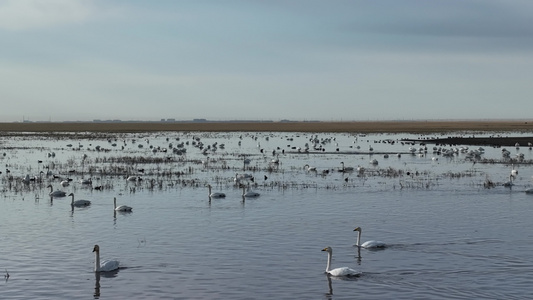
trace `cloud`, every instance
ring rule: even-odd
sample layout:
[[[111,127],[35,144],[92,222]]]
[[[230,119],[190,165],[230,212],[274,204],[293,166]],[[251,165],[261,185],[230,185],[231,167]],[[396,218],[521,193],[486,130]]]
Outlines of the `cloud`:
[[[5,0],[0,2],[0,29],[15,31],[37,29],[69,23],[77,23],[85,21],[92,13],[93,9],[89,2],[81,0]]]

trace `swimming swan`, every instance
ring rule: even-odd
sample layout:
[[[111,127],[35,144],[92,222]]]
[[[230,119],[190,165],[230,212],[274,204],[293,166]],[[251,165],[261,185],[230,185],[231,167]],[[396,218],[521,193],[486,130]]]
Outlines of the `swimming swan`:
[[[352,167],[345,167],[344,162],[341,162],[341,169],[339,169],[339,172],[353,172],[354,170],[354,168]]]
[[[99,245],[94,245],[93,252],[95,252],[95,272],[107,272],[111,271],[116,270],[119,268],[119,261],[117,260],[105,260],[101,262],[100,261]]]
[[[74,195],[75,194],[71,193],[67,196],[71,196],[72,197],[71,206],[82,207],[88,206],[91,205],[91,201],[87,200],[78,200],[74,201]]]
[[[227,196],[223,193],[219,193],[219,192],[212,193],[212,186],[210,185],[208,185],[209,193],[209,198],[224,198]]]
[[[251,191],[246,191],[246,187],[243,187],[243,192],[242,196],[248,198],[252,198],[259,197],[260,195],[259,193]]]
[[[355,270],[348,267],[342,267],[333,269],[329,269],[331,268],[332,253],[332,249],[331,247],[327,247],[323,249],[320,251],[324,251],[328,253],[327,265],[325,273],[326,273],[333,276],[357,276],[361,275],[361,272]]]
[[[115,211],[126,212],[130,212],[132,211],[132,207],[127,206],[125,205],[121,205],[117,207],[116,201],[116,197],[114,197],[114,209]]]
[[[386,246],[386,244],[384,242],[372,240],[364,243],[362,245],[360,244],[361,236],[362,229],[360,227],[356,227],[354,230],[354,231],[358,231],[358,235],[357,239],[356,246],[366,248],[385,248]]]
[[[50,190],[49,196],[56,197],[65,197],[66,195],[67,194],[63,191],[58,190],[54,191],[53,192],[53,188],[52,185],[48,185],[47,187],[51,189]]]

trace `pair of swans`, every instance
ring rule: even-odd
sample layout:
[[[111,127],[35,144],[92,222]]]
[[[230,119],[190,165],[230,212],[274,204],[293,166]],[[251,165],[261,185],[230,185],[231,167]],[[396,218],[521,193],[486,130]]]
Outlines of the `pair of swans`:
[[[211,185],[207,185],[208,187],[208,194],[209,198],[224,198],[227,196],[223,193],[217,192],[212,192],[212,187]],[[246,187],[243,186],[243,191],[242,196],[246,198],[250,198],[259,197],[260,195],[259,193],[251,191],[246,191]]]
[[[100,261],[100,250],[99,245],[94,245],[93,251],[95,254],[95,264],[94,271],[97,272],[108,272],[113,271],[119,269],[119,264],[120,264],[118,260],[106,260]]]
[[[71,193],[67,196],[71,196],[72,197],[71,206],[80,207],[85,207],[91,205],[91,201],[87,200],[80,199],[75,201],[74,199],[74,195],[75,194]],[[124,205],[121,205],[117,207],[116,200],[116,196],[114,199],[114,209],[115,211],[124,212],[131,212],[132,210],[132,208],[128,206]]]
[[[324,251],[328,254],[326,271],[324,272],[329,275],[337,277],[341,277],[348,276],[348,277],[355,276],[360,276],[362,272],[354,270],[348,267],[342,267],[331,269],[332,251],[332,247],[327,247],[321,250]],[[385,242],[371,240],[366,242],[360,245],[362,229],[359,227],[357,227],[353,230],[358,232],[356,246],[360,248],[375,249],[385,248],[386,246]]]

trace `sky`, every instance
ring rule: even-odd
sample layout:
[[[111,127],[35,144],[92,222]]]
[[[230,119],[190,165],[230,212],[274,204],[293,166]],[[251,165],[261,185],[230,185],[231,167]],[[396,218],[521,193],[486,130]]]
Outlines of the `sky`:
[[[533,113],[533,1],[521,0],[266,0],[0,0],[0,122],[45,121],[139,120],[143,121],[208,119],[213,120],[377,121],[388,120],[529,119]]]

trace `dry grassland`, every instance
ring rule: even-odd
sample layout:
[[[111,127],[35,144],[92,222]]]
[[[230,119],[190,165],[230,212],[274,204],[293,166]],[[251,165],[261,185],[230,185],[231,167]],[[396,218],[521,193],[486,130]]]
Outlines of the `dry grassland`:
[[[80,132],[125,133],[164,131],[176,131],[187,132],[196,131],[219,132],[236,132],[240,131],[255,132],[320,132],[373,133],[441,133],[462,131],[477,132],[489,131],[504,132],[533,132],[533,122],[523,121],[378,121],[374,122],[207,122],[203,123],[185,122],[168,123],[162,122],[136,122],[98,123],[94,122],[80,123],[71,122],[67,123],[0,123],[0,134],[23,132],[46,132],[50,133],[59,132]]]

